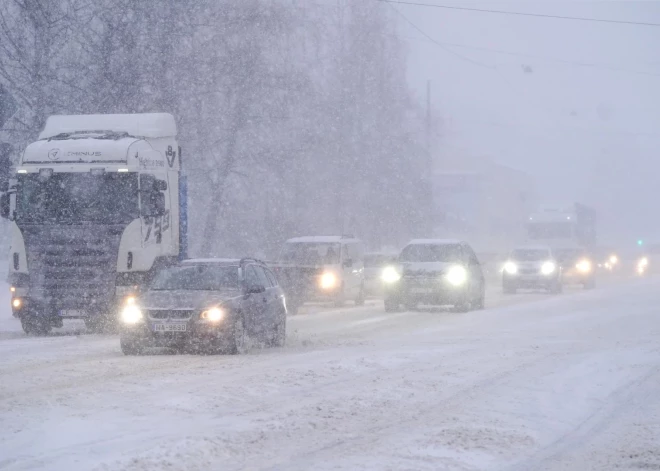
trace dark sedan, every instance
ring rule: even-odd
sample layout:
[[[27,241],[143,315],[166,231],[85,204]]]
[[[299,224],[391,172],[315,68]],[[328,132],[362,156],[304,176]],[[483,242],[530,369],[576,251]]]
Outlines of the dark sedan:
[[[165,347],[183,351],[213,353],[244,353],[249,343],[262,341],[268,346],[283,346],[285,342],[286,310],[284,295],[274,276],[265,264],[254,259],[231,260],[208,259],[204,260],[188,260],[177,266],[164,269],[154,278],[147,291],[138,297],[126,297],[120,312],[120,341],[123,354],[136,355],[151,347]]]

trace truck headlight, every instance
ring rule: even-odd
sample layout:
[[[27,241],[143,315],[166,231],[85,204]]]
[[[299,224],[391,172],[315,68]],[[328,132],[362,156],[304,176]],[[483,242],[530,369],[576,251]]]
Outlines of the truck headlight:
[[[463,285],[467,281],[468,275],[467,270],[462,266],[457,265],[450,268],[446,276],[447,281],[452,285],[457,287]]]
[[[517,266],[514,262],[510,261],[509,261],[504,264],[504,271],[508,274],[513,275],[517,274],[518,270]]]
[[[381,279],[384,283],[389,284],[396,283],[401,279],[401,275],[394,266],[388,266],[383,269],[381,275]]]
[[[202,312],[200,316],[201,319],[206,320],[210,322],[217,322],[221,321],[224,317],[224,311],[217,307],[212,307]]]
[[[590,261],[586,259],[584,259],[579,261],[576,265],[577,270],[582,273],[589,273],[592,269],[592,265]]]
[[[542,263],[541,269],[541,273],[544,275],[549,275],[555,272],[556,268],[556,266],[554,262],[549,261]]]
[[[128,304],[121,310],[121,319],[123,323],[128,324],[137,324],[143,320],[143,314],[141,309],[135,304]]]
[[[337,277],[334,273],[330,272],[326,272],[321,276],[320,281],[320,285],[321,289],[325,290],[329,290],[335,288],[338,282]]]

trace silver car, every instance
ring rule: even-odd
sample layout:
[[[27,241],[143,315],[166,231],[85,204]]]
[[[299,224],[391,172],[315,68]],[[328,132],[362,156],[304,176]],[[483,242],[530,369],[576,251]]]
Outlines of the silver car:
[[[130,296],[126,298],[120,311],[120,346],[125,355],[136,355],[151,347],[165,347],[183,351],[213,353],[243,353],[250,342],[262,342],[269,346],[283,346],[285,342],[286,310],[284,295],[273,274],[265,264],[253,259],[231,260],[208,259],[185,261],[180,265],[164,269],[154,279],[146,292],[138,296]]]

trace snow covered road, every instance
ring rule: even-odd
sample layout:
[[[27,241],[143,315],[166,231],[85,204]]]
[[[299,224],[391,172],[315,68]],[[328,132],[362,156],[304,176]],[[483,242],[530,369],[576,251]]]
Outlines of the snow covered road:
[[[17,332],[15,319],[2,319],[0,338],[0,470],[209,470],[213,469],[302,470],[480,470],[485,469],[532,470],[660,469],[660,323],[657,312],[659,279],[615,284],[590,292],[572,292],[558,297],[530,294],[512,297],[492,295],[489,310],[465,314],[431,311],[386,314],[379,305],[333,310],[310,307],[311,314],[290,318],[286,348],[254,351],[245,356],[122,356],[113,336],[70,335],[28,339]]]

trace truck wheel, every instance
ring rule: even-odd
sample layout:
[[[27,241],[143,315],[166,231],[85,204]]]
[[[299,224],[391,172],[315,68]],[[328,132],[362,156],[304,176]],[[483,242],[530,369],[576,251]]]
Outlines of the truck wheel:
[[[92,333],[102,333],[104,329],[105,325],[101,316],[96,316],[94,317],[87,317],[83,319],[86,328]]]
[[[28,335],[41,336],[45,336],[50,332],[52,327],[50,323],[49,319],[45,319],[37,315],[30,314],[26,314],[20,318],[23,331]]]
[[[247,353],[246,334],[242,315],[238,315],[234,323],[231,335],[231,343],[229,351],[230,354],[239,355]]]
[[[454,312],[462,313],[466,313],[470,311],[472,307],[472,303],[470,301],[466,301],[461,303],[454,306]]]
[[[122,336],[120,338],[120,346],[123,354],[127,356],[136,356],[142,354],[142,347],[139,341],[133,338],[129,338]]]

